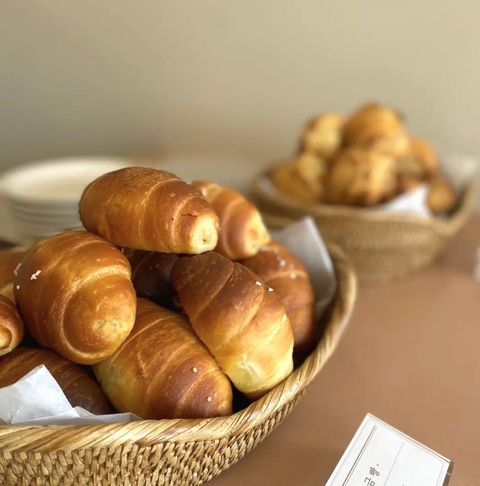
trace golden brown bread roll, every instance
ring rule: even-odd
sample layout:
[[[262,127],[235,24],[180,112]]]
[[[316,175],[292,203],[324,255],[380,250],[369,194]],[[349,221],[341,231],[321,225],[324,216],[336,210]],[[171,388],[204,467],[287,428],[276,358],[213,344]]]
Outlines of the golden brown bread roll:
[[[107,395],[118,410],[123,412],[130,411],[145,419],[178,418],[202,418],[228,415],[232,413],[232,393],[231,384],[208,351],[194,334],[185,318],[144,299],[138,299],[138,309],[135,325],[129,337],[110,358],[94,366],[95,373]]]
[[[317,342],[319,329],[315,321],[315,294],[308,273],[303,263],[289,250],[284,246],[275,242],[271,242],[263,247],[258,254],[241,262],[256,274],[269,286],[273,289],[284,305],[292,327],[294,339],[294,346],[296,351],[303,353],[310,351]]]
[[[218,219],[213,209],[198,191],[174,175],[163,171],[141,167],[130,167],[105,174],[94,181],[85,189],[80,202],[80,217],[86,229],[103,237],[116,245],[130,248],[170,253],[200,253],[215,248],[218,236]]]
[[[9,353],[19,345],[23,338],[24,334],[24,326],[19,313],[14,303],[6,297],[0,294],[0,356]]]
[[[92,364],[110,356],[129,334],[135,319],[136,297],[130,278],[130,264],[118,249],[100,237],[84,231],[70,231],[39,242],[27,252],[21,263],[14,281],[15,299],[30,333],[40,345],[54,350],[74,362],[82,364]]]
[[[106,414],[114,412],[107,398],[99,386],[88,374],[84,369],[49,350],[20,347],[0,359],[0,387],[11,385],[35,368],[43,363],[58,383],[72,406],[80,406],[95,414]]]
[[[429,192],[427,198],[427,205],[434,214],[449,213],[455,206],[457,199],[455,191],[449,182],[442,177],[438,176],[431,181]]]
[[[260,281],[258,276],[239,263],[233,262],[215,252],[210,252],[200,255],[180,258],[175,264],[172,274],[172,283],[195,332],[214,356],[217,362],[233,383],[236,388],[251,398],[257,398],[274,387],[291,373],[293,366],[292,354],[293,346],[293,338],[292,329],[283,305],[273,290]]]
[[[401,118],[394,110],[376,103],[371,103],[366,105],[359,110],[345,123],[343,132],[344,136],[344,144],[347,146],[357,146],[365,148],[374,149],[391,156],[396,157],[401,157],[408,154],[410,146],[409,139],[405,127]]]
[[[170,275],[174,264],[178,258],[178,255],[174,254],[151,252],[139,250],[124,250],[123,252],[128,259],[131,265],[132,275],[132,282],[138,295],[153,301],[160,305],[171,309],[175,309],[174,300],[174,291],[170,281]]]
[[[304,152],[311,153],[323,159],[330,159],[340,146],[342,141],[342,131],[344,119],[341,115],[333,113],[327,113],[311,120],[307,125],[302,134],[300,142],[300,153]]]
[[[306,152],[300,154],[291,162],[277,166],[270,171],[269,176],[277,190],[285,196],[300,202],[309,203],[322,202],[324,195],[325,178],[328,171],[327,162],[313,154]]]
[[[212,182],[196,181],[191,184],[199,190],[212,206],[219,218],[220,224],[220,231],[216,251],[233,260],[245,258],[256,254],[262,245],[270,241],[270,236],[263,222],[258,209],[241,194],[233,189],[222,187]]]
[[[393,196],[396,190],[397,182],[397,165],[395,159],[376,151],[359,148],[352,148],[342,151],[332,162],[326,185],[327,199],[329,203],[336,204],[367,206],[378,204],[387,200]]]

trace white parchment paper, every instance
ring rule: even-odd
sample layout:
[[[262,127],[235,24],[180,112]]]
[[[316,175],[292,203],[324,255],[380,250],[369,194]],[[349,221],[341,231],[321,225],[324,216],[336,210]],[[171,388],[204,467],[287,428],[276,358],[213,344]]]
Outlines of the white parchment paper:
[[[58,384],[46,367],[42,365],[34,369],[14,384],[0,389],[0,422],[18,425],[75,425],[100,424],[118,422],[127,422],[140,419],[131,413],[119,413],[107,415],[95,415],[80,407],[72,407]],[[294,224],[283,230],[272,232],[273,239],[285,245],[304,262],[309,271],[317,298],[317,318],[321,315],[334,296],[336,288],[336,278],[332,261],[320,234],[315,224],[311,218],[307,218]]]

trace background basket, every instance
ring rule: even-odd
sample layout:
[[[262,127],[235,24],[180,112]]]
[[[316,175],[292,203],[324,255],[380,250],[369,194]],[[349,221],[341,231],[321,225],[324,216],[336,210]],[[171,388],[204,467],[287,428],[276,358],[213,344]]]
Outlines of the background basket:
[[[265,189],[265,185],[260,182],[266,177],[262,174],[254,182],[254,195],[268,225],[279,228],[291,223],[293,220],[309,216],[314,218],[324,238],[341,246],[349,257],[356,271],[360,282],[368,284],[385,282],[402,277],[429,264],[438,257],[451,238],[455,236],[471,215],[475,205],[475,189],[473,183],[468,185],[460,196],[456,210],[447,218],[434,218],[428,219],[412,215],[396,213],[384,213],[356,207],[303,204],[292,201]]]
[[[293,408],[307,387],[334,351],[350,317],[356,294],[356,282],[353,270],[341,250],[334,246],[329,246],[338,281],[336,294],[320,324],[324,329],[322,338],[315,350],[287,379],[266,395],[241,411],[224,418],[137,421],[125,424],[32,427],[0,426],[0,483],[8,485],[34,484],[99,485],[157,484],[164,485],[199,485],[219,474],[240,459],[267,436]]]

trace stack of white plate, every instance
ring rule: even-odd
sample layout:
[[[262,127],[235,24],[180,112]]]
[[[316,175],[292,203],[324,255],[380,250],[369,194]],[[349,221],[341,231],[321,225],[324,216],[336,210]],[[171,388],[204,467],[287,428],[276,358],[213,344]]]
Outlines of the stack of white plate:
[[[11,239],[18,243],[27,243],[59,233],[63,231],[81,226],[78,210],[78,205],[83,189],[93,180],[103,174],[130,165],[127,160],[101,157],[58,159],[38,162],[12,169],[0,176],[0,190],[3,197],[3,207],[10,231]]]

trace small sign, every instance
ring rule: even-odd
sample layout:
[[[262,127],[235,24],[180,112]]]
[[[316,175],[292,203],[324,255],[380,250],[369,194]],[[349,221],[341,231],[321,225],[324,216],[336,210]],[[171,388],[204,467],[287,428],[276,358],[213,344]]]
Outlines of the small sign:
[[[372,415],[367,414],[325,486],[447,486],[453,469],[453,462],[423,445]]]

